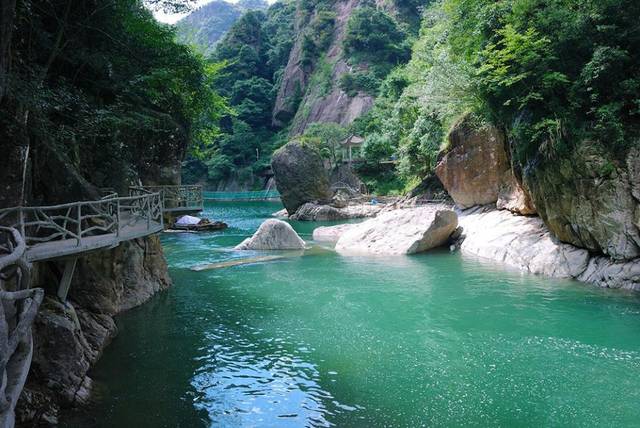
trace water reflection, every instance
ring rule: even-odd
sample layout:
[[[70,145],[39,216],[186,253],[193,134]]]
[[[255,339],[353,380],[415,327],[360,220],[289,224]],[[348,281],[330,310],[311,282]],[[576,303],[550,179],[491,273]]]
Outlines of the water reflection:
[[[253,427],[258,426],[298,427],[303,426],[322,427],[333,426],[326,418],[340,411],[349,411],[351,407],[339,404],[321,385],[321,375],[316,365],[305,360],[305,354],[309,354],[311,350],[302,344],[294,345],[283,338],[259,338],[261,332],[244,325],[242,334],[219,325],[214,332],[208,333],[202,355],[197,358],[200,365],[190,383],[197,392],[194,403],[196,409],[208,412],[212,427],[229,426]]]

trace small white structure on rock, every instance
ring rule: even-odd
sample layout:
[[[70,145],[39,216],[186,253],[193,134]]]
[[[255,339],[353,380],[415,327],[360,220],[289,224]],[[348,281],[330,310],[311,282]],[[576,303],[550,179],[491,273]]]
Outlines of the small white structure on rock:
[[[184,226],[195,225],[199,224],[202,219],[198,217],[188,215],[184,215],[180,217],[179,217],[175,223],[177,225]]]
[[[252,237],[246,239],[234,248],[237,250],[297,250],[305,248],[305,243],[290,225],[283,221],[275,219],[269,219],[264,221]]]

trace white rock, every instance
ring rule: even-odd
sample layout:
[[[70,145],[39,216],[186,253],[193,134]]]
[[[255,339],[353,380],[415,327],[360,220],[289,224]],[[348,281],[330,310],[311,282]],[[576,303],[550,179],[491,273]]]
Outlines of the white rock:
[[[286,209],[282,208],[284,209],[277,211],[272,214],[273,217],[286,218],[290,217]]]
[[[577,248],[571,245],[562,243],[552,236],[540,218],[515,215],[507,211],[487,210],[481,208],[468,210],[462,213],[459,218],[465,237],[460,248],[462,253],[498,261],[528,272],[561,278],[576,277],[584,271],[589,260],[589,254],[587,250]]]
[[[348,230],[353,228],[357,226],[357,224],[340,224],[342,225],[318,227],[313,232],[313,238],[315,241],[326,242],[337,242],[342,235]]]
[[[252,237],[248,238],[234,248],[237,250],[284,250],[305,249],[305,243],[290,225],[283,221],[275,219],[269,219],[264,221]]]
[[[183,225],[185,226],[190,225],[197,225],[202,219],[198,217],[188,215],[184,215],[180,217],[176,220],[176,225]]]
[[[421,207],[417,208],[390,211],[381,214],[377,217],[356,225],[342,234],[336,245],[336,250],[341,253],[370,254],[411,254],[421,252],[445,244],[451,234],[456,228],[458,223],[456,212],[449,210],[438,209],[434,207]]]

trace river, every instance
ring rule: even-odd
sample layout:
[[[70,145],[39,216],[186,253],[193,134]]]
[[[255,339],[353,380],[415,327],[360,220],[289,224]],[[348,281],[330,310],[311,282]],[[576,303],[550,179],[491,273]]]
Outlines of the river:
[[[636,294],[597,288],[571,281],[545,279],[441,250],[408,257],[342,257],[324,248],[315,248],[303,256],[294,255],[275,261],[197,272],[190,270],[190,266],[247,256],[229,249],[256,230],[261,222],[282,206],[273,202],[207,203],[204,216],[225,221],[231,226],[224,232],[201,234],[163,234],[162,239],[174,286],[145,304],[118,317],[119,334],[90,374],[96,385],[96,403],[81,412],[65,415],[62,427],[290,427],[313,426],[363,427],[473,426],[632,426],[640,422],[640,298]],[[307,242],[317,224],[291,222]]]

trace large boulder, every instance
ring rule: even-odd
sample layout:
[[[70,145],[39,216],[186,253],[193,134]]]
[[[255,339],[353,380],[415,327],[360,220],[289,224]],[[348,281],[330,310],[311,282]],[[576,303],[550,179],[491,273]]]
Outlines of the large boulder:
[[[341,253],[372,254],[386,254],[390,255],[419,253],[445,244],[458,225],[457,216],[454,211],[435,207],[419,207],[421,208],[404,209],[386,212],[373,219],[366,221],[346,230],[340,237],[336,245],[336,250]]]
[[[275,219],[269,219],[264,221],[252,237],[246,239],[234,248],[237,250],[296,250],[305,248],[305,243],[288,223]]]
[[[623,159],[619,159],[620,155],[615,156],[601,144],[585,141],[569,153],[561,156],[539,156],[523,168],[523,180],[532,197],[540,215],[550,230],[561,240],[597,253],[602,253],[616,260],[629,259],[640,256],[640,150],[636,148],[630,150]]]
[[[353,219],[374,217],[380,212],[383,207],[379,205],[364,204],[350,205],[339,208],[328,205],[321,205],[313,203],[306,203],[297,209],[295,213],[289,217],[293,220],[306,221],[329,221]]]
[[[465,115],[453,127],[448,136],[448,149],[439,161],[436,167],[436,174],[449,194],[458,206],[464,209],[477,205],[484,205],[497,203],[498,207],[522,214],[534,214],[535,210],[525,191],[520,185],[513,173],[506,150],[504,133],[493,125],[480,124],[470,115]]]
[[[321,203],[330,201],[332,195],[330,189],[328,176],[320,156],[316,150],[309,146],[296,142],[290,142],[274,153],[271,164],[275,176],[277,188],[281,196],[282,201],[289,214],[293,214],[304,203],[316,201]]]

